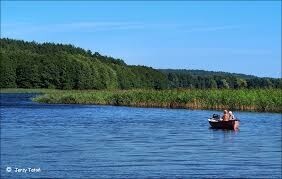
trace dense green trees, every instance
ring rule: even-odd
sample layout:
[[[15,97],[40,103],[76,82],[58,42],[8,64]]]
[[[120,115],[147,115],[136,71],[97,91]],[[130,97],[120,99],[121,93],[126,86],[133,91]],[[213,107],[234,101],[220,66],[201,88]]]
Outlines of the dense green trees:
[[[4,87],[9,88],[13,88],[17,87],[16,80],[16,70],[15,66],[16,64],[14,60],[5,55],[1,52],[1,59],[0,76],[0,87],[2,88]]]
[[[249,75],[240,74],[236,74],[221,72],[214,72],[206,71],[206,73],[201,70],[159,70],[166,74],[169,81],[169,88],[182,88],[213,89],[239,89],[246,88],[250,89],[263,88],[282,88],[282,80],[273,78],[261,78]]]
[[[165,89],[168,83],[166,75],[152,68],[141,66],[131,66],[127,65],[120,59],[115,59],[111,57],[103,56],[96,52],[94,53],[88,50],[86,51],[80,48],[75,47],[71,45],[67,45],[48,43],[39,44],[34,42],[28,42],[17,40],[5,39],[1,39],[1,75],[0,88],[46,88],[69,89],[130,89],[134,88]]]
[[[254,76],[219,72],[210,72],[199,70],[158,70],[144,66],[131,66],[126,64],[123,60],[101,55],[97,52],[93,53],[91,51],[69,45],[46,43],[41,44],[34,42],[27,42],[19,40],[5,39],[1,39],[1,57],[0,88],[45,88],[68,89],[133,89],[137,88],[148,89],[187,88],[194,88],[203,89],[210,88],[214,89],[219,88],[225,89],[226,88],[238,89],[243,88],[282,88],[282,84],[281,79],[263,78],[258,78]]]

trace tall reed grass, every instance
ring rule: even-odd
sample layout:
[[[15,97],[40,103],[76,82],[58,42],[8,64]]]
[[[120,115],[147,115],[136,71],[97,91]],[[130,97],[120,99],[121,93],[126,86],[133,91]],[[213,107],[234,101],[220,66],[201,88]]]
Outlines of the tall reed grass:
[[[52,103],[56,104],[60,103],[67,104],[95,104],[125,106],[148,107],[180,108],[195,109],[217,109],[219,110],[224,109],[235,110],[252,111],[275,112],[282,112],[282,90],[276,89],[256,89],[250,90],[246,89],[236,90],[187,90],[182,89],[178,90],[163,90],[159,91],[153,90],[124,90],[102,91],[87,90],[79,91],[72,90],[70,91],[60,91],[60,90],[45,92],[47,93],[34,99],[34,101],[45,103]]]

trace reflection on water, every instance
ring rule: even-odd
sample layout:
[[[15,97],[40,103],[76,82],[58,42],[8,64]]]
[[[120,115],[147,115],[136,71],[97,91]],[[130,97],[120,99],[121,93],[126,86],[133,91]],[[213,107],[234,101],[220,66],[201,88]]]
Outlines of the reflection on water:
[[[32,95],[14,94],[1,94],[1,174],[3,178],[12,177],[16,178],[24,177],[95,178],[113,178],[182,177],[244,177],[277,178],[281,177],[281,114],[236,112],[236,116],[241,119],[240,130],[236,131],[228,130],[210,129],[207,117],[218,111],[194,110],[158,109],[154,108],[137,108],[89,105],[46,105],[34,103],[29,100]],[[42,171],[38,173],[22,173],[6,172],[6,166],[17,167],[40,167]]]

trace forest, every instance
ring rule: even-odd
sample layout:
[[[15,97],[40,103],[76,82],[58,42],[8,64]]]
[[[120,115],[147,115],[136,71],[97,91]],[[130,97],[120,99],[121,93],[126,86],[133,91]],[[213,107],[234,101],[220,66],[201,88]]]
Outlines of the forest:
[[[171,69],[155,69],[144,66],[128,65],[121,59],[111,57],[70,45],[50,43],[44,43],[30,42],[5,38],[1,38],[1,65],[0,88],[27,88],[66,89],[93,89],[97,90],[106,89],[157,89],[155,90],[181,88],[186,89],[258,89],[265,88],[270,89],[277,88],[282,89],[282,82],[281,78],[261,78],[250,75],[238,74],[223,72],[216,72],[200,70],[187,70],[183,69],[179,70]]]

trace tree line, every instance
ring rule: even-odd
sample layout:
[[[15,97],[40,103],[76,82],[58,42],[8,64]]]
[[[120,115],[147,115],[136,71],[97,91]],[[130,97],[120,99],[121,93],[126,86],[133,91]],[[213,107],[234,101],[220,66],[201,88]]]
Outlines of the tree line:
[[[221,72],[206,72],[206,74],[200,75],[195,75],[195,72],[192,70],[188,70],[185,74],[181,69],[179,73],[177,70],[170,71],[172,70],[160,70],[166,73],[169,81],[169,88],[185,88],[208,89],[243,89],[247,88],[252,89],[269,88],[267,89],[276,88],[282,88],[282,80],[273,78],[261,78],[253,76],[241,74],[234,74]],[[211,73],[214,75],[209,74]]]
[[[1,63],[0,88],[43,88],[66,89],[141,89],[157,89],[180,88],[195,88],[199,89],[214,88],[229,88],[233,89],[246,88],[282,88],[281,79],[267,78],[260,78],[252,76],[241,76],[237,74],[223,73],[201,71],[201,73],[191,70],[186,71],[180,70],[159,70],[144,66],[127,65],[123,60],[101,55],[101,54],[70,45],[50,43],[40,43],[1,38]]]

